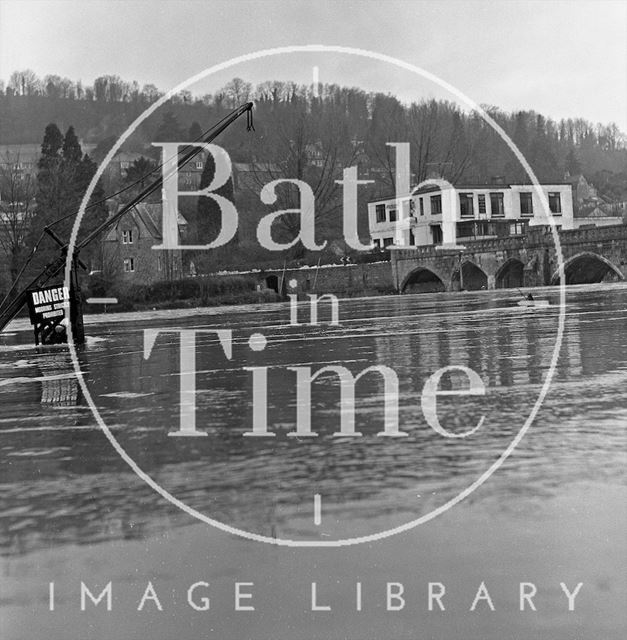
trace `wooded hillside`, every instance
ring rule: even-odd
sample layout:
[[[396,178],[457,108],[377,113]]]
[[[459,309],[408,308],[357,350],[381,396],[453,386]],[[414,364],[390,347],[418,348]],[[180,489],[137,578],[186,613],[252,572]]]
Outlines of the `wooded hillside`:
[[[498,135],[475,113],[464,112],[450,102],[431,100],[405,105],[390,95],[368,93],[359,89],[329,85],[320,86],[319,97],[313,95],[311,87],[282,82],[265,82],[255,87],[236,77],[218,92],[197,97],[186,91],[172,99],[162,111],[170,111],[186,133],[194,121],[207,128],[240,102],[255,100],[255,135],[246,134],[245,127],[233,126],[219,139],[235,162],[259,161],[289,164],[295,178],[307,171],[307,162],[336,175],[339,168],[359,163],[360,170],[375,171],[380,192],[392,189],[394,151],[385,142],[410,141],[412,178],[418,182],[435,170],[449,180],[482,182],[498,175],[510,181],[525,179],[524,171]],[[29,70],[13,73],[6,89],[0,84],[0,144],[40,142],[43,129],[53,121],[63,130],[72,125],[81,141],[95,143],[115,139],[150,104],[163,95],[155,86],[127,82],[114,75],[97,78],[91,87],[54,75],[41,79]],[[563,180],[565,172],[582,173],[598,188],[600,194],[613,200],[627,200],[627,138],[614,124],[594,124],[582,119],[551,120],[531,110],[507,114],[496,107],[484,107],[522,151],[541,181]],[[148,145],[154,140],[164,114],[159,112],[142,126],[132,141],[136,148]]]

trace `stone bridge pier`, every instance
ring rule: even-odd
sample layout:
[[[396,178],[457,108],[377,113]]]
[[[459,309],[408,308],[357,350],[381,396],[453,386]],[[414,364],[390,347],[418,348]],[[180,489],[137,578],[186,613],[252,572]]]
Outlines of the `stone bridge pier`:
[[[522,236],[465,241],[462,246],[453,249],[434,246],[391,248],[391,263],[394,286],[398,292],[425,292],[529,287],[559,284],[561,273],[557,250],[550,230],[534,229]],[[627,275],[627,224],[613,226],[563,231],[558,233],[563,261],[563,272],[566,284],[574,284],[624,280]]]

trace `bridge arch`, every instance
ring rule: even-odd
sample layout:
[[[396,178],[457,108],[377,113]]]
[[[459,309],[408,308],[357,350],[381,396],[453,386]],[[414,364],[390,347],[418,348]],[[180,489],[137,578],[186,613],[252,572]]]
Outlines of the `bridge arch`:
[[[446,291],[445,279],[433,269],[425,266],[420,266],[410,272],[405,278],[401,287],[401,293],[424,293],[441,292]]]
[[[273,274],[266,276],[265,281],[266,288],[273,290],[278,293],[279,291],[279,279],[277,275]]]
[[[564,264],[564,271],[566,284],[581,284],[598,283],[604,280],[609,276],[614,279],[624,280],[625,276],[614,264],[604,257],[598,254],[591,252],[582,252],[566,260]],[[551,285],[559,284],[560,279],[558,269],[553,275],[551,279]]]
[[[522,261],[516,258],[510,258],[498,269],[495,275],[495,288],[518,288],[523,286],[524,282],[524,265]]]
[[[465,260],[461,265],[463,280],[463,289],[470,291],[479,290],[488,288],[488,275],[483,269],[473,262],[469,260]],[[458,267],[452,274],[451,283],[451,289],[456,290],[460,288],[460,272]]]

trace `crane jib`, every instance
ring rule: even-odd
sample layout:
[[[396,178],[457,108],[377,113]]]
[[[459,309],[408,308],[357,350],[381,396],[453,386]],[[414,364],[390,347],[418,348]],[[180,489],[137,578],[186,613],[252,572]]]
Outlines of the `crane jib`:
[[[162,186],[164,177],[160,175],[156,179],[116,213],[97,227],[83,239],[75,244],[72,259],[73,284],[70,288],[70,303],[73,308],[72,316],[73,333],[76,342],[82,342],[82,314],[80,310],[80,292],[75,272],[78,264],[83,266],[78,257],[80,251],[117,222],[134,207]],[[11,320],[16,317],[24,305],[33,298],[28,295],[38,290],[65,269],[68,246],[48,226],[44,231],[53,238],[60,247],[60,256],[45,266],[37,276],[24,287],[11,299],[5,299],[0,307],[0,331],[4,329]],[[196,142],[209,143],[246,112],[247,115],[247,131],[254,131],[252,114],[253,102],[248,102],[238,107],[217,123]],[[180,158],[177,163],[177,171],[203,151],[201,146],[183,146],[180,152]],[[74,327],[75,322],[81,326]]]

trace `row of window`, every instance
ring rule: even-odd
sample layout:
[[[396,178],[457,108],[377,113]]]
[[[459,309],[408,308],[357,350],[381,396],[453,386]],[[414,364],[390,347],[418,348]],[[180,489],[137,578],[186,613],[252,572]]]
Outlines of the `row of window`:
[[[378,239],[374,239],[374,246],[377,248],[387,247],[393,244],[394,242],[394,238],[392,237],[388,237],[386,238]]]
[[[480,221],[472,223],[458,223],[457,228],[457,236],[460,238],[477,238],[497,235],[497,230],[493,223],[486,221]],[[527,222],[512,222],[507,227],[509,236],[525,235]],[[432,244],[441,244],[443,240],[442,230],[440,225],[431,226]],[[394,237],[387,237],[380,239],[374,239],[374,246],[377,248],[388,247],[394,243]],[[410,230],[409,244],[413,246],[416,242],[413,234]]]
[[[470,193],[459,193],[461,217],[474,217],[474,194]],[[519,192],[520,210],[522,217],[534,217],[532,192]],[[489,193],[490,199],[491,217],[504,217],[503,193]],[[549,208],[552,214],[561,214],[561,194],[558,192],[548,192]],[[478,214],[486,214],[486,198],[485,194],[477,194]]]
[[[125,170],[131,168],[132,162],[128,161],[120,161],[120,169]],[[196,161],[194,164],[195,169],[198,170],[202,170],[204,165],[202,161]],[[188,167],[192,165],[186,165],[186,168],[190,169]]]
[[[489,193],[490,201],[490,207],[491,217],[497,218],[505,216],[504,203],[504,194],[499,192]],[[461,217],[474,217],[474,194],[470,193],[459,193],[460,205],[460,213]],[[486,201],[486,194],[478,194],[478,215],[487,214]]]
[[[6,162],[1,162],[0,167],[1,167],[7,170],[24,171],[31,171],[36,167],[35,163],[29,162],[18,162],[14,163]]]
[[[136,268],[136,259],[133,257],[128,257],[123,260],[123,269],[125,273],[131,273],[135,272]],[[162,260],[161,256],[157,256],[157,267],[158,271],[162,271]],[[172,264],[173,271],[176,271],[178,267],[176,260]]]
[[[385,204],[377,204],[375,207],[375,215],[377,223],[386,222],[397,222],[397,209],[393,208],[387,209]],[[431,215],[437,215],[442,213],[442,204],[441,195],[435,195],[430,197],[431,211]],[[419,198],[419,206],[420,216],[424,215],[424,203],[423,198]],[[414,200],[410,200],[410,215],[415,215],[415,204]]]
[[[504,197],[503,192],[490,192],[489,196],[490,206],[490,216],[494,218],[505,218]],[[474,217],[474,193],[459,193],[460,213],[462,218],[469,218]],[[376,223],[393,222],[397,221],[397,208],[391,208],[387,210],[385,204],[376,204],[375,209]],[[520,208],[522,217],[534,217],[532,192],[519,192]],[[550,212],[554,214],[561,214],[561,194],[557,192],[549,192],[548,196]],[[430,196],[431,215],[442,215],[442,202],[441,195]],[[487,215],[487,204],[486,193],[477,194],[477,208],[479,215]],[[424,199],[419,197],[419,215],[424,216]],[[415,202],[410,200],[410,216],[415,214]]]
[[[526,232],[527,222],[513,222],[508,225],[503,226],[503,223],[499,223],[487,221],[474,221],[470,222],[457,223],[457,238],[479,238],[489,236],[503,235],[506,229],[509,236],[524,235]],[[501,231],[498,231],[499,227]]]

